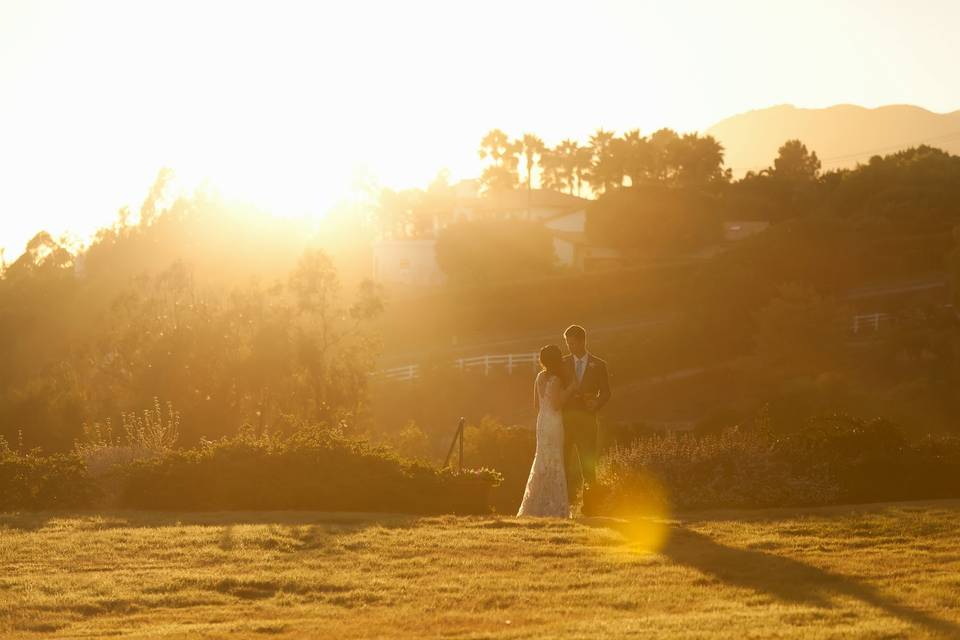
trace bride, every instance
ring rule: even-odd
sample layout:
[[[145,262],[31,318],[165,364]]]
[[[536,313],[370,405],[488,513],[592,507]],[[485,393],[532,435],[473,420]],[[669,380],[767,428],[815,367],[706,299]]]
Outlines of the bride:
[[[521,505],[517,515],[565,517],[570,516],[564,461],[564,432],[561,409],[565,401],[576,390],[576,378],[567,382],[560,348],[555,345],[549,345],[540,350],[540,361],[542,369],[535,382],[535,400],[538,411],[536,434],[536,452]]]

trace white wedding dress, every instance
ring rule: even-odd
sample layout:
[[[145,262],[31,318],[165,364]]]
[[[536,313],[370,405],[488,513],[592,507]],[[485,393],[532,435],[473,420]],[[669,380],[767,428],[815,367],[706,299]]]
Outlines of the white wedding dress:
[[[540,410],[537,418],[536,437],[536,451],[518,516],[543,516],[568,518],[570,514],[564,463],[564,432],[561,409],[562,381],[555,376],[548,376],[544,371],[537,376],[536,387]]]

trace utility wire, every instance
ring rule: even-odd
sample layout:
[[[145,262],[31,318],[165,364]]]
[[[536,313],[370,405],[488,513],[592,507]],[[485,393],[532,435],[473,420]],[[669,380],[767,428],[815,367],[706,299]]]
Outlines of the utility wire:
[[[840,155],[820,159],[821,165],[838,162],[863,156],[901,149],[934,142],[940,142],[954,138],[960,138],[960,130],[950,133],[928,138],[905,142],[893,145]],[[751,167],[732,167],[732,171],[749,171],[757,169],[765,169],[769,166],[756,165]]]

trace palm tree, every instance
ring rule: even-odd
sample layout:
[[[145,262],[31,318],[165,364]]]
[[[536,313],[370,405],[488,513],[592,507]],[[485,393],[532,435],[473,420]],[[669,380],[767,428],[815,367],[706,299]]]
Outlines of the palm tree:
[[[581,197],[583,183],[588,177],[592,166],[593,154],[590,147],[581,147],[577,146],[574,151],[573,164],[573,178],[575,178],[576,190],[576,196]]]
[[[540,158],[546,149],[542,140],[537,136],[533,134],[524,134],[521,140],[517,143],[521,153],[525,159],[526,167],[526,179],[528,193],[531,189],[533,168],[536,163],[534,158]]]
[[[556,150],[559,173],[562,184],[566,185],[568,193],[572,194],[577,183],[577,177],[581,169],[578,166],[582,148],[574,141],[570,139],[564,139],[558,146]]]
[[[677,156],[681,142],[677,133],[671,129],[664,128],[654,132],[648,140],[651,147],[651,173],[653,178],[660,181],[664,181],[674,177],[679,168]]]
[[[517,173],[519,144],[510,140],[506,133],[499,129],[493,129],[483,137],[480,144],[479,155],[481,159],[491,158],[493,164],[485,168],[481,177],[481,181],[488,190],[510,190],[516,186],[518,179]]]
[[[600,128],[590,138],[590,148],[592,152],[592,165],[587,178],[592,188],[595,193],[605,193],[613,187],[622,185],[622,170],[617,167],[616,158],[614,154],[615,138],[614,133]]]
[[[712,183],[719,183],[728,179],[728,172],[724,172],[723,167],[724,150],[722,146],[716,139],[709,135],[702,137],[695,133],[686,134],[674,145],[673,160],[675,164],[675,182],[681,186],[693,186],[702,187]]]
[[[614,151],[618,157],[618,165],[622,167],[625,175],[630,178],[631,187],[635,187],[642,183],[644,179],[651,177],[653,170],[653,159],[652,148],[647,138],[641,135],[638,129],[627,131],[622,138],[615,140]]]
[[[534,157],[540,158],[545,150],[545,146],[542,139],[533,134],[524,134],[521,140],[517,141],[516,145],[525,159],[526,167],[527,201],[527,215],[530,216],[532,185],[532,174],[535,163]]]
[[[539,158],[540,176],[541,188],[559,191],[563,191],[565,185],[561,163],[561,156],[559,148],[545,148],[541,153]]]

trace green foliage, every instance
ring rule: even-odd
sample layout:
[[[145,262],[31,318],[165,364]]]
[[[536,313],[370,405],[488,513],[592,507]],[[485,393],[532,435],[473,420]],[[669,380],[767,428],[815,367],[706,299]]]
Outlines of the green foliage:
[[[438,236],[436,244],[436,256],[439,266],[454,281],[459,283],[478,284],[513,280],[548,274],[554,267],[554,252],[550,237],[542,225],[524,221],[502,220],[480,220],[453,224],[442,230]]]
[[[834,216],[852,218],[862,226],[875,232],[918,233],[949,232],[960,219],[960,157],[924,145],[881,157],[875,155],[868,164],[824,176],[823,208]]]
[[[634,505],[647,505],[654,493],[673,508],[767,507],[960,497],[960,439],[953,437],[927,437],[917,442],[908,441],[894,424],[881,420],[867,421],[840,414],[811,420],[806,428],[792,433],[777,433],[761,415],[754,427],[734,427],[716,434],[672,433],[642,437],[629,445],[614,447],[602,463],[600,481],[605,488],[606,510],[620,513]]]
[[[231,510],[238,509],[311,509],[333,511],[374,511],[416,513],[482,513],[488,510],[489,490],[500,481],[499,475],[492,471],[475,470],[458,473],[404,460],[387,450],[345,438],[331,430],[314,427],[301,430],[287,438],[245,432],[234,438],[204,443],[200,449],[170,452],[160,458],[135,462],[126,470],[121,506],[145,509]]]
[[[833,300],[825,299],[809,286],[787,284],[780,288],[779,295],[768,303],[758,314],[756,325],[757,351],[768,367],[782,370],[785,366],[795,373],[828,371],[843,360],[843,345],[848,333],[848,324],[851,312]]]
[[[179,437],[180,413],[174,410],[172,402],[167,402],[165,406],[166,412],[162,409],[159,399],[154,397],[152,409],[144,409],[141,413],[133,412],[121,412],[121,434],[113,434],[111,421],[108,419],[104,425],[97,423],[83,425],[83,438],[77,442],[77,449],[82,453],[91,449],[108,446],[128,446],[151,450],[162,451],[172,448]]]
[[[34,450],[24,453],[12,450],[4,439],[0,438],[0,511],[83,508],[89,506],[96,493],[95,486],[88,476],[82,458],[76,454],[61,454],[44,457]]]
[[[408,458],[427,460],[431,457],[430,437],[413,420],[409,420],[400,430],[395,433],[388,436],[391,444],[396,451],[401,455]]]
[[[623,187],[655,183],[676,187],[703,189],[715,189],[730,183],[731,171],[723,169],[723,148],[713,137],[690,133],[681,136],[669,129],[661,129],[649,137],[642,136],[638,130],[627,131],[622,137],[600,127],[590,138],[587,146],[581,146],[574,140],[566,139],[553,148],[547,148],[536,135],[526,134],[520,139],[512,140],[500,129],[491,130],[480,142],[479,156],[491,161],[481,174],[481,182],[488,192],[516,189],[518,182],[518,163],[524,159],[526,186],[531,187],[535,156],[539,162],[541,187],[581,195],[583,183],[587,182],[594,195],[608,194]]]
[[[290,246],[276,237],[277,229],[264,230],[259,240],[276,242],[268,248],[249,246],[242,229],[256,224],[238,211],[224,211],[198,196],[112,229],[104,229],[92,246],[74,258],[45,234],[39,234],[28,252],[0,277],[0,400],[0,433],[10,438],[21,429],[27,444],[49,451],[69,451],[84,423],[131,418],[130,409],[148,404],[155,395],[167,398],[179,408],[178,428],[186,444],[196,443],[201,436],[220,437],[242,422],[291,429],[296,418],[336,422],[357,416],[364,402],[367,376],[377,346],[367,326],[384,309],[377,286],[362,281],[352,302],[344,301],[340,278],[329,255],[317,248],[302,249],[286,270],[265,267],[262,256]],[[255,281],[239,283],[243,272],[235,257],[222,256],[220,242],[225,238],[235,242],[237,250],[249,251],[250,267],[263,269],[263,276],[286,275],[267,287]],[[189,253],[185,237],[193,234],[203,241],[203,249],[223,259],[217,268],[205,263],[206,256],[194,255],[195,262],[166,258]],[[223,279],[223,267],[237,268],[233,279]],[[211,237],[210,226],[216,224],[222,237]],[[144,422],[145,436],[153,428]]]
[[[960,225],[954,227],[952,234],[953,238],[953,244],[949,252],[946,257],[946,263],[951,290],[951,301],[954,308],[960,309]]]
[[[515,514],[521,502],[536,448],[535,430],[521,426],[507,426],[487,415],[476,425],[469,425],[465,431],[465,460],[471,464],[486,468],[496,469],[502,476],[502,482],[492,494],[492,505],[498,513]]]
[[[773,175],[776,179],[791,182],[811,182],[816,180],[819,175],[821,164],[815,151],[810,152],[800,140],[789,140],[778,149],[778,156],[774,161]]]
[[[673,189],[663,185],[647,185],[608,193],[588,205],[586,233],[596,244],[634,250],[645,257],[693,251],[717,242],[720,236],[720,220],[712,214],[712,197],[698,191],[685,189]]]
[[[507,135],[501,129],[493,129],[485,135],[480,144],[479,155],[481,159],[488,159],[492,162],[481,173],[481,183],[488,192],[504,191],[514,189],[518,183],[518,169],[519,159],[518,155],[524,147],[520,141],[511,141]]]

